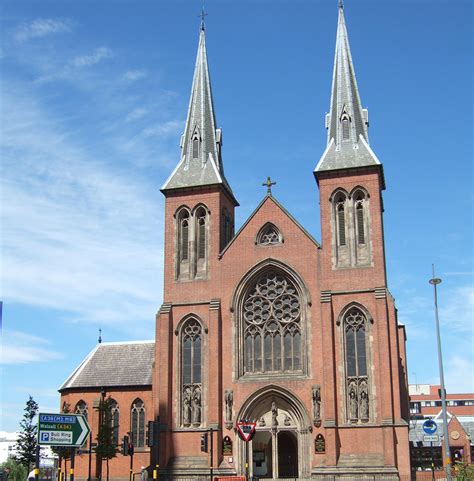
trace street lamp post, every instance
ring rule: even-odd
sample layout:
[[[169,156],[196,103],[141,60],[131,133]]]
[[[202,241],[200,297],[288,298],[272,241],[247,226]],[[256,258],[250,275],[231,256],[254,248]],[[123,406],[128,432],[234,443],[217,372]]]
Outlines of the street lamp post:
[[[429,283],[433,285],[434,289],[434,295],[435,315],[436,325],[437,341],[438,353],[439,369],[441,389],[442,412],[443,422],[443,432],[445,452],[445,457],[444,462],[447,481],[452,481],[451,472],[451,456],[449,442],[448,424],[446,406],[446,393],[445,388],[442,355],[440,331],[437,296],[437,285],[441,283],[441,279],[435,277],[434,266],[433,267],[433,278],[429,280]]]

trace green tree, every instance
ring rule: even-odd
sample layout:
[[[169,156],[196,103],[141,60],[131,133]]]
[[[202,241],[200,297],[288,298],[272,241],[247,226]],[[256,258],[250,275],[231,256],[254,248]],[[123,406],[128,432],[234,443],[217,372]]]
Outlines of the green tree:
[[[0,465],[0,471],[5,472],[6,469],[9,470],[8,481],[25,481],[27,478],[28,472],[26,467],[11,457],[9,457],[5,462]]]
[[[20,423],[20,431],[17,442],[16,447],[17,454],[15,456],[15,460],[27,468],[28,472],[30,471],[35,462],[36,450],[38,444],[37,441],[37,426],[35,418],[38,414],[38,405],[30,395],[24,410],[23,420]]]
[[[114,433],[115,429],[118,429],[118,426],[114,426],[112,416],[112,400],[110,397],[106,399],[101,399],[97,408],[96,408],[99,414],[99,430],[96,438],[97,444],[94,450],[96,454],[100,459],[101,461],[106,460],[106,475],[107,481],[109,481],[109,460],[117,456],[117,445],[114,440]]]

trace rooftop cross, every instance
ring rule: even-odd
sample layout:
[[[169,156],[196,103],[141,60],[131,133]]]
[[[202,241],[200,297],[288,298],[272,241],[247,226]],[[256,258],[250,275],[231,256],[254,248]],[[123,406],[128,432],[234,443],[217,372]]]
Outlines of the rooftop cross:
[[[101,335],[102,331],[100,327],[99,330],[99,335],[98,342],[99,344],[102,343],[102,337]]]
[[[343,8],[343,0],[338,0],[338,6],[339,8]]]
[[[201,19],[201,23],[200,28],[203,32],[205,29],[205,16],[209,15],[204,11],[204,7],[202,7],[201,12],[199,16]]]
[[[272,194],[271,189],[272,186],[277,184],[275,183],[277,182],[272,182],[270,177],[267,177],[267,181],[261,185],[267,187],[267,194],[270,195]]]

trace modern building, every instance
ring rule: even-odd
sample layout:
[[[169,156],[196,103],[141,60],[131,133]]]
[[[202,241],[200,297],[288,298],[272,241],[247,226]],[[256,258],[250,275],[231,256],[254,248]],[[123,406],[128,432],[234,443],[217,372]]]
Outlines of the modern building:
[[[412,468],[421,470],[430,469],[433,457],[435,470],[443,470],[443,454],[444,450],[442,433],[444,432],[444,423],[443,425],[440,385],[418,384],[409,385],[410,403],[410,447]],[[474,459],[474,393],[451,394],[447,392],[446,399],[449,439],[451,458],[454,462],[472,463]],[[428,419],[433,419],[438,426],[437,435],[438,439],[434,442],[426,441],[423,424]]]
[[[383,475],[388,480],[410,475],[409,440],[409,409],[404,326],[398,323],[395,305],[387,285],[382,195],[386,185],[382,165],[368,143],[368,110],[362,107],[353,64],[342,3],[338,9],[337,36],[329,114],[325,117],[327,144],[313,172],[320,194],[321,242],[314,239],[273,195],[269,178],[267,195],[235,234],[234,211],[239,204],[224,171],[221,129],[217,126],[208,67],[205,28],[201,27],[193,84],[179,161],[161,189],[165,197],[165,234],[164,301],[156,317],[155,342],[100,344],[61,387],[62,400],[77,412],[87,413],[96,433],[99,414],[92,409],[103,398],[112,398],[112,421],[118,442],[130,431],[136,447],[134,473],[138,466],[159,466],[160,475],[193,477],[198,475],[239,476],[247,474],[264,478],[291,478],[338,479],[349,476]],[[120,455],[109,463],[112,478],[128,478],[129,458]],[[145,422],[159,419],[159,446],[146,448]],[[248,443],[239,437],[236,427],[241,420],[256,422],[256,432]],[[77,477],[87,477],[88,454],[77,457]],[[92,477],[100,474],[100,463],[92,456]]]

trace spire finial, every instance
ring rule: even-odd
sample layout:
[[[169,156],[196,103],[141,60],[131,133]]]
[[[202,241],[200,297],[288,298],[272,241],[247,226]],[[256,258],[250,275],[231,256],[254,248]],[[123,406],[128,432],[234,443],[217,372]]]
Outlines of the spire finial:
[[[270,177],[267,177],[267,181],[261,185],[267,187],[267,195],[272,195],[271,189],[273,185],[276,185],[276,182],[272,182]]]
[[[102,331],[100,327],[99,329],[99,333],[98,342],[99,344],[102,343],[102,337],[101,335]]]
[[[338,6],[341,10],[342,9],[344,8],[343,1],[344,0],[338,0]]]
[[[205,16],[209,15],[204,11],[204,6],[202,6],[200,15],[199,16],[201,19],[200,30],[203,31],[205,30]]]

